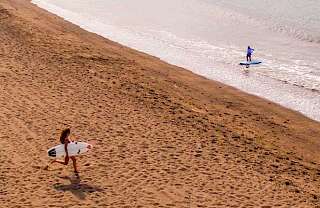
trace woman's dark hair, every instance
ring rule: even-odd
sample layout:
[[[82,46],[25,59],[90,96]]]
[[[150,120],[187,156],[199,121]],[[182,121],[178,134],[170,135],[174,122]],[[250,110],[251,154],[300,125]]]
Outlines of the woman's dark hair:
[[[70,129],[68,128],[64,130],[63,130],[60,137],[60,141],[63,145],[65,141],[65,137],[66,139],[68,137],[70,133]]]

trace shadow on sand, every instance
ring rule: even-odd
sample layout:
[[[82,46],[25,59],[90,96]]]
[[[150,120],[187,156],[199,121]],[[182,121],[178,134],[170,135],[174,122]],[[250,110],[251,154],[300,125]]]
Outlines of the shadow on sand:
[[[66,184],[68,185],[58,183],[54,184],[54,187],[56,190],[65,192],[66,191],[70,191],[73,195],[82,200],[83,200],[86,198],[86,194],[89,193],[98,192],[102,192],[103,190],[103,189],[93,186],[92,186],[82,183],[79,175],[75,175],[75,176],[68,177],[70,176],[60,177],[62,178],[70,181],[70,184]]]

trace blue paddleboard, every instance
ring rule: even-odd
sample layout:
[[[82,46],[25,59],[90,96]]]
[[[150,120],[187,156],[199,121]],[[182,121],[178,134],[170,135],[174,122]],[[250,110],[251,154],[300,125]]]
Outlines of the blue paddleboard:
[[[247,62],[247,61],[240,62],[240,65],[253,65],[260,64],[263,62],[256,60],[252,60],[254,61],[249,62],[251,61]]]

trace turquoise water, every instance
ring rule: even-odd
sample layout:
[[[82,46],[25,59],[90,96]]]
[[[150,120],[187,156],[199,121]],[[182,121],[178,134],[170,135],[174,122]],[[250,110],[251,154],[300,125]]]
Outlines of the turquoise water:
[[[238,0],[165,0],[159,1],[137,0],[123,0],[119,1],[109,0],[33,0],[32,2],[86,29],[123,44],[159,57],[167,62],[188,68],[194,72],[215,80],[219,81],[256,95],[266,98],[282,105],[301,112],[314,119],[320,120],[320,59],[320,1],[278,0],[250,0],[246,1]],[[254,58],[262,60],[263,64],[246,69],[239,66],[239,62],[245,59],[245,49],[249,45],[255,48]]]

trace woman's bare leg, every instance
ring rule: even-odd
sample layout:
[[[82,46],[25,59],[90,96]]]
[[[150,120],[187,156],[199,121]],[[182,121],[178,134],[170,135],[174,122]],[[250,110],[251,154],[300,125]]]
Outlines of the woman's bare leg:
[[[72,156],[71,158],[73,162],[74,172],[77,173],[78,173],[78,171],[76,163],[76,158]]]
[[[60,160],[57,160],[57,159],[50,162],[45,168],[45,170],[48,170],[49,166],[54,163],[58,163],[64,165],[68,165],[69,159],[69,157],[65,157],[65,160],[64,161]]]

